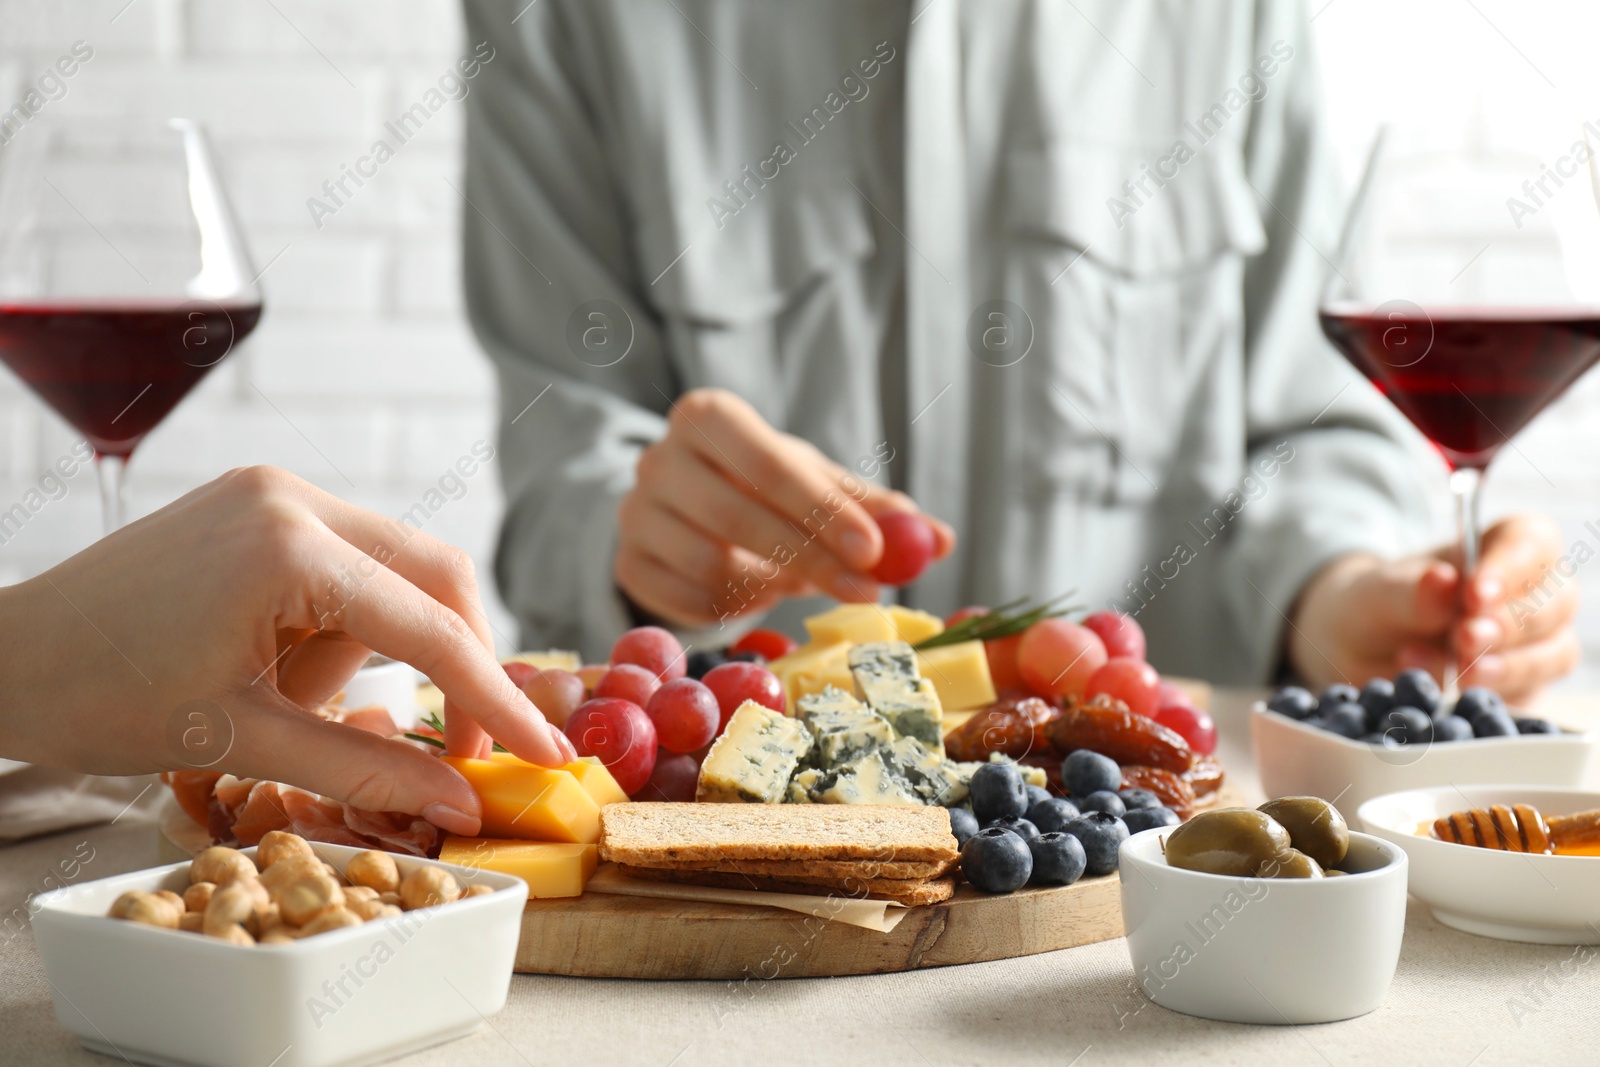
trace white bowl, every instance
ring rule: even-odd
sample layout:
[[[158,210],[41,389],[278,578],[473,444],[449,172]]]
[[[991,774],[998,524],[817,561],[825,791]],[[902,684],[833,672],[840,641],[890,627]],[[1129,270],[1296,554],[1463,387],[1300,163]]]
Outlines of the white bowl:
[[[1582,786],[1590,775],[1600,743],[1598,734],[1524,735],[1386,748],[1348,739],[1270,711],[1260,701],[1251,708],[1251,731],[1258,775],[1266,796],[1309,795],[1328,799],[1354,827],[1358,810],[1365,801],[1386,793],[1461,782],[1513,784],[1525,780],[1575,788]]]
[[[1351,833],[1349,855],[1341,867],[1354,873],[1323,879],[1275,879],[1230,877],[1171,867],[1164,860],[1163,845],[1172,828],[1157,828],[1134,835],[1121,846],[1119,874],[1127,942],[1137,979],[1152,1002],[1186,1014],[1228,1022],[1282,1024],[1320,1023],[1360,1016],[1380,1006],[1398,963],[1406,910],[1406,853],[1398,847],[1365,834]]]
[[[360,669],[346,684],[343,691],[343,706],[352,709],[376,705],[385,707],[400,730],[414,729],[418,724],[421,712],[416,696],[419,673],[408,664],[396,661],[386,661]]]
[[[505,1004],[527,890],[522,879],[396,855],[402,874],[420,865],[438,865],[497,892],[277,945],[235,946],[210,938],[105,917],[117,896],[130,889],[181,891],[188,883],[186,862],[53,890],[35,897],[34,933],[52,990],[56,1019],[92,1051],[143,1064],[302,1067],[374,1063],[472,1032]],[[360,849],[316,843],[313,850],[340,869]]]
[[[1564,945],[1600,943],[1600,857],[1519,854],[1449,843],[1416,832],[1440,816],[1493,804],[1527,803],[1550,816],[1600,808],[1600,794],[1542,786],[1466,785],[1410,790],[1373,798],[1362,805],[1357,818],[1366,830],[1398,845],[1410,856],[1410,891],[1426,904],[1441,923],[1466,932],[1507,940]]]

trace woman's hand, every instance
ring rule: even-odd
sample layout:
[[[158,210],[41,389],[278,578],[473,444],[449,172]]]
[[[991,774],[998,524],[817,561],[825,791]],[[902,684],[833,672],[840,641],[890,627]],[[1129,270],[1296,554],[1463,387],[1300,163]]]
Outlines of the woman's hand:
[[[1399,670],[1418,666],[1441,678],[1452,657],[1460,667],[1459,685],[1496,688],[1512,703],[1524,703],[1575,666],[1581,649],[1572,624],[1579,603],[1575,562],[1565,557],[1558,526],[1543,517],[1517,516],[1500,521],[1484,534],[1479,570],[1463,588],[1454,549],[1387,562],[1368,555],[1347,555],[1326,566],[1303,589],[1288,637],[1290,662],[1305,679],[1318,686],[1337,680],[1359,685],[1374,676],[1391,677]]]
[[[619,544],[614,567],[615,584],[639,607],[672,624],[691,627],[770,608],[784,597],[819,593],[847,601],[876,601],[880,590],[868,573],[883,554],[883,541],[873,515],[918,509],[906,495],[880,487],[831,461],[807,441],[775,430],[744,400],[724,390],[700,389],[685,394],[672,406],[666,436],[645,450],[638,461],[635,486],[619,507]],[[937,559],[947,556],[955,542],[948,525],[933,519]]]
[[[418,667],[447,695],[450,751],[475,756],[488,750],[490,735],[523,759],[554,766],[576,758],[572,746],[513,685],[496,661],[471,562],[463,552],[404,525],[349,505],[278,469],[257,467],[233,471],[119,531],[32,580],[0,592],[0,755],[99,774],[125,775],[195,766],[292,784],[360,807],[418,814],[451,832],[474,835],[479,827],[479,802],[463,778],[440,760],[404,743],[320,719],[309,710],[332,698],[375,651]]]

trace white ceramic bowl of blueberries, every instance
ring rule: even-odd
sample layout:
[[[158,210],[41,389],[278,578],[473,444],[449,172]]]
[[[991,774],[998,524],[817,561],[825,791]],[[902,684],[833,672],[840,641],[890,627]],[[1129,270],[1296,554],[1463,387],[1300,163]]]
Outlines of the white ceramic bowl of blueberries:
[[[1563,731],[1546,720],[1520,715],[1490,689],[1468,688],[1454,703],[1441,696],[1437,683],[1423,671],[1404,671],[1394,679],[1372,679],[1363,688],[1334,684],[1316,696],[1300,687],[1285,687],[1251,709],[1251,732],[1261,784],[1267,796],[1312,795],[1331,800],[1351,823],[1363,802],[1386,793],[1459,783],[1492,785],[1536,781],[1552,786],[1580,787],[1592,771],[1600,735]]]

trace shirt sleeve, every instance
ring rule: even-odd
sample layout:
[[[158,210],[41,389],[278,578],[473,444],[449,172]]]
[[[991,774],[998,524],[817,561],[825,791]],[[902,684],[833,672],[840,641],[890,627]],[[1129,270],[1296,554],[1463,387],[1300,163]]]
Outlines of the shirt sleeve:
[[[498,371],[500,400],[499,469],[507,505],[494,565],[498,589],[521,625],[524,647],[573,647],[591,661],[604,656],[612,639],[630,624],[630,614],[613,581],[617,507],[633,483],[635,463],[642,449],[665,432],[664,414],[678,388],[665,352],[660,322],[641,298],[626,227],[628,212],[608,161],[604,109],[585,89],[579,72],[597,63],[558,3],[531,4],[508,31],[508,9],[489,0],[466,0],[467,41],[494,44],[467,98],[466,166],[461,194],[465,303],[474,332]]]
[[[1260,494],[1239,511],[1236,540],[1224,566],[1222,595],[1250,653],[1249,675],[1264,681],[1281,668],[1284,637],[1301,588],[1329,561],[1353,551],[1398,556],[1432,546],[1443,534],[1439,461],[1412,427],[1322,336],[1316,312],[1323,285],[1332,272],[1344,211],[1333,155],[1325,135],[1311,35],[1302,5],[1270,5],[1257,37],[1256,55],[1279,55],[1293,49],[1258,108],[1246,145],[1246,168],[1268,235],[1267,247],[1247,265],[1245,282],[1247,486]]]

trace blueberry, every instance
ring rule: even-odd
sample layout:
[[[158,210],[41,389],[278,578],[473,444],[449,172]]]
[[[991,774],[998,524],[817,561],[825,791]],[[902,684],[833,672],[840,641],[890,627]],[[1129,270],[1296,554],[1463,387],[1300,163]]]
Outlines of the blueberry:
[[[1108,813],[1119,818],[1125,814],[1127,809],[1122,799],[1117,793],[1106,791],[1098,791],[1087,796],[1077,805],[1081,812],[1098,811]]]
[[[1087,749],[1081,749],[1071,752],[1062,763],[1062,779],[1068,792],[1076,796],[1084,796],[1101,791],[1115,792],[1120,788],[1122,776],[1120,766],[1111,758]]]
[[[1475,734],[1471,723],[1460,716],[1451,714],[1435,720],[1433,726],[1433,737],[1435,741],[1456,741],[1471,740]]]
[[[1310,724],[1332,733],[1352,739],[1359,738],[1368,732],[1365,712],[1361,705],[1352,702],[1338,704],[1319,714]]]
[[[1029,806],[1028,795],[1019,768],[1014,764],[1007,762],[990,762],[974,771],[969,784],[972,810],[980,823],[986,826],[999,818],[1023,816]]]
[[[1047,789],[1036,785],[1026,784],[1025,789],[1028,796],[1028,804],[1030,808],[1045,800],[1050,799],[1051,795]]]
[[[1131,835],[1157,827],[1169,827],[1178,825],[1181,821],[1176,813],[1165,807],[1134,809],[1123,817],[1123,821]]]
[[[1149,790],[1141,788],[1127,788],[1119,791],[1118,795],[1122,800],[1127,811],[1158,808],[1164,806],[1162,799],[1154,793]]]
[[[1479,738],[1509,736],[1515,736],[1518,732],[1516,724],[1508,712],[1501,710],[1491,710],[1481,714],[1472,720],[1473,733]]]
[[[709,670],[726,662],[727,658],[720,651],[710,650],[697,650],[690,652],[686,660],[687,676],[698,680],[703,677]]]
[[[1408,745],[1426,744],[1433,739],[1433,723],[1429,716],[1416,707],[1400,705],[1385,713],[1379,724],[1379,731],[1394,741]]]
[[[1075,836],[1062,832],[1051,832],[1029,842],[1033,865],[1032,876],[1030,880],[1032,884],[1061,886],[1073,884],[1084,874],[1087,862],[1086,854],[1082,844]]]
[[[1359,740],[1369,744],[1387,748],[1394,748],[1399,747],[1404,743],[1387,734],[1379,732],[1374,732],[1362,736]]]
[[[1359,703],[1360,693],[1352,686],[1341,683],[1335,683],[1326,687],[1318,697],[1318,715],[1325,715],[1334,707],[1342,704]]]
[[[1296,686],[1289,686],[1276,691],[1267,702],[1268,709],[1296,720],[1305,720],[1317,711],[1317,700],[1313,695],[1303,688]]]
[[[1394,685],[1389,680],[1382,678],[1373,678],[1367,682],[1360,692],[1359,701],[1366,713],[1368,730],[1380,730],[1379,723],[1382,716],[1395,705]]]
[[[990,827],[979,832],[966,843],[962,850],[960,862],[962,873],[975,888],[988,893],[1009,893],[1024,886],[1033,872],[1032,852],[1024,840],[1010,831],[999,827]]]
[[[1069,801],[1061,798],[1050,798],[1030,807],[1025,817],[1043,833],[1061,832],[1067,822],[1077,818],[1081,813],[1079,809]]]
[[[1006,817],[990,823],[988,827],[996,827],[1007,830],[1015,834],[1026,842],[1030,842],[1040,836],[1040,831],[1035,824],[1024,818],[1018,817]]]
[[[1506,710],[1506,706],[1502,697],[1494,690],[1484,687],[1475,687],[1465,690],[1457,700],[1454,712],[1470,722],[1485,712]]]
[[[1561,732],[1555,724],[1543,719],[1528,717],[1515,717],[1514,722],[1519,734],[1557,734]]]
[[[1440,689],[1433,677],[1424,670],[1414,668],[1400,672],[1394,680],[1394,697],[1396,705],[1406,705],[1414,707],[1431,716],[1437,711],[1440,701]]]
[[[969,810],[962,808],[951,808],[949,812],[952,832],[958,843],[958,847],[964,846],[968,840],[977,834],[980,829],[980,825],[975,815]]]
[[[1078,838],[1084,848],[1087,859],[1086,873],[1092,876],[1107,875],[1118,868],[1118,850],[1121,844],[1129,835],[1128,828],[1120,818],[1104,812],[1089,812],[1068,825],[1064,831]]]

